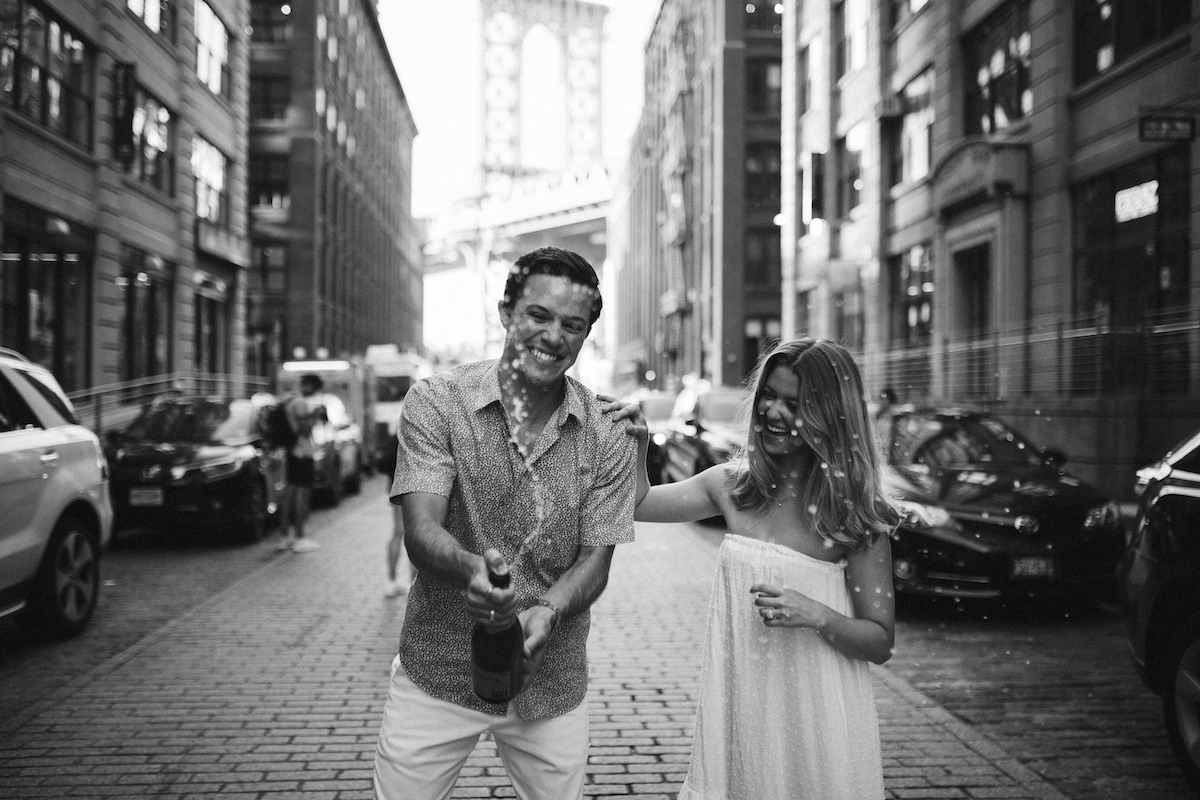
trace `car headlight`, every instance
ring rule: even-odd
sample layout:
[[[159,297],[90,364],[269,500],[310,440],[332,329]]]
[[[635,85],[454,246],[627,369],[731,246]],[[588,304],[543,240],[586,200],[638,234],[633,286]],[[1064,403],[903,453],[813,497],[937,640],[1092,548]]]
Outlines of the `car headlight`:
[[[655,445],[660,447],[665,444],[667,440],[667,436],[663,433],[659,432],[652,435],[652,440]]]
[[[959,524],[949,512],[939,506],[929,505],[907,500],[898,500],[897,505],[904,517],[903,521],[909,526],[917,528],[946,528],[959,529]]]
[[[1084,521],[1084,528],[1089,529],[1105,528],[1115,526],[1119,520],[1119,510],[1116,502],[1107,502],[1088,511]]]

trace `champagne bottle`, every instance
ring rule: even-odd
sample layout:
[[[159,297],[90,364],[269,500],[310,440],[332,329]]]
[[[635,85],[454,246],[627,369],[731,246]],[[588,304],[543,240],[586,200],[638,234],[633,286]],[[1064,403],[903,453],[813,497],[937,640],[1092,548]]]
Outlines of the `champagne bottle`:
[[[524,636],[519,620],[515,619],[511,625],[499,631],[489,632],[485,626],[477,623],[472,632],[471,643],[472,665],[472,686],[476,695],[486,702],[506,703],[516,695],[520,688],[523,658]],[[507,564],[498,558],[488,563],[489,578],[492,585],[499,589],[508,588],[511,578]]]

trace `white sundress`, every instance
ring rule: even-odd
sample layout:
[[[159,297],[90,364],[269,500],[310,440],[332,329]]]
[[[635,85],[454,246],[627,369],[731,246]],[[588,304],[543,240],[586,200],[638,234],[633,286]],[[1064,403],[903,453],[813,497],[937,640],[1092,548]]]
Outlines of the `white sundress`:
[[[843,614],[854,615],[843,566],[807,556],[787,547],[728,533],[721,546],[710,601],[700,692],[690,768],[678,800],[880,800],[884,795],[878,719],[867,662],[842,656],[812,629],[766,627],[757,611],[749,588],[756,583],[769,583],[798,590]]]

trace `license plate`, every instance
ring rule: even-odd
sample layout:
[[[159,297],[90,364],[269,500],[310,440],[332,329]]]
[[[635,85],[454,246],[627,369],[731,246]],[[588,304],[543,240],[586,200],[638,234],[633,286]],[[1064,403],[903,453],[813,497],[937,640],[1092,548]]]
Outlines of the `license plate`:
[[[136,488],[130,488],[129,502],[131,506],[162,506],[164,501],[162,489],[157,487],[146,487]]]
[[[1052,560],[1048,558],[1038,557],[1019,557],[1013,559],[1012,572],[1012,577],[1053,577],[1054,571]]]

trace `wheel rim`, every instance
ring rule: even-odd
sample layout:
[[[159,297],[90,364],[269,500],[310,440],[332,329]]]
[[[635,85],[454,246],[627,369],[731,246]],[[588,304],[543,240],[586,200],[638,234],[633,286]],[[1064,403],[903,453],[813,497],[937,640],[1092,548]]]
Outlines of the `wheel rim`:
[[[94,549],[86,534],[78,530],[72,530],[64,538],[55,562],[55,596],[58,607],[63,617],[73,623],[81,622],[90,613],[98,588],[98,563]]]
[[[1176,715],[1180,738],[1193,764],[1200,770],[1200,639],[1191,643],[1182,655],[1175,677],[1175,690],[1174,695]]]

